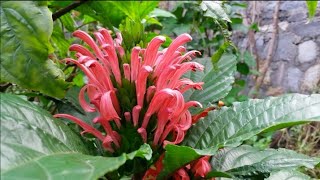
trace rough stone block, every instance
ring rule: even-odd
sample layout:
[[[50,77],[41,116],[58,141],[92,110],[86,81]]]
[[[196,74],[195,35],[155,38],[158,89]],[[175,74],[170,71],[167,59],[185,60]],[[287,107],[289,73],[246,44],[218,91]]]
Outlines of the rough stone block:
[[[318,49],[317,45],[314,41],[310,40],[308,41],[306,41],[300,44],[299,43],[298,50],[298,60],[300,63],[304,63],[313,62],[316,58],[318,54]]]
[[[301,90],[304,92],[308,91],[309,92],[314,90],[319,86],[320,80],[320,64],[316,64],[308,69],[305,73],[302,81]]]

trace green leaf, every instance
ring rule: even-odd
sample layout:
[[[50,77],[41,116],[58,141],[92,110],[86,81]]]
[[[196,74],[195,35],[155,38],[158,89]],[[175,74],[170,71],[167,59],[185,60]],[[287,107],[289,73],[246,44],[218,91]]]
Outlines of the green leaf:
[[[316,13],[318,2],[319,1],[314,1],[306,0],[306,2],[309,14],[309,18],[311,21],[314,17]]]
[[[139,22],[144,18],[157,7],[158,3],[158,1],[110,1],[110,3],[111,3],[130,18],[131,19],[135,21]]]
[[[220,20],[221,19],[226,21],[231,22],[231,21],[228,16],[226,12],[223,8],[222,6],[222,2],[218,1],[202,1],[202,3],[200,5],[201,9],[206,12],[205,13],[204,16],[205,16]]]
[[[248,75],[250,71],[250,70],[247,64],[246,63],[242,63],[240,62],[238,63],[237,64],[237,71],[242,74],[244,75]]]
[[[70,32],[71,32],[75,31],[76,27],[76,23],[72,17],[70,13],[68,13],[60,17],[62,23],[65,28]]]
[[[57,20],[54,24],[53,31],[51,38],[52,45],[53,45],[56,51],[55,51],[59,56],[59,60],[60,58],[62,59],[66,57],[67,57],[70,45],[71,45],[73,38],[69,38],[71,39],[65,37],[65,34],[62,29],[62,24],[58,21]]]
[[[25,100],[18,96],[9,94],[1,94],[1,111],[0,115],[1,119],[1,170],[7,170],[20,165],[41,156],[50,155],[55,153],[70,152],[77,152],[86,153],[88,152],[78,135],[73,132],[64,124],[61,121],[53,119],[49,113],[32,103]]]
[[[117,170],[120,166],[124,165],[127,160],[131,160],[136,157],[151,158],[152,151],[149,145],[145,144],[138,150],[128,154],[123,154],[118,157],[111,157],[91,156],[78,153],[58,153],[50,155],[43,156],[39,156],[38,158],[31,159],[26,163],[22,164],[18,166],[5,171],[1,171],[1,178],[6,179],[65,179],[66,176],[68,179],[87,180],[95,180],[107,173]]]
[[[145,158],[143,159],[150,160],[152,157],[152,150],[149,144],[143,144],[139,149],[135,151],[128,154],[127,155],[127,159],[131,160],[136,157]]]
[[[254,67],[252,68],[256,67],[256,61],[253,56],[249,51],[245,51],[243,54],[243,59],[246,64],[250,67]]]
[[[232,148],[227,148],[223,149],[214,156],[211,161],[211,164],[215,171],[220,171],[225,172],[239,178],[259,176],[260,177],[267,177],[271,172],[286,169],[293,169],[301,167],[313,168],[316,164],[320,162],[320,158],[312,158],[294,151],[286,149],[266,149],[262,150],[249,146],[246,145],[238,147]]]
[[[5,81],[14,83],[26,88],[39,91],[46,94],[60,98],[64,96],[66,85],[63,72],[50,60],[48,60],[48,55],[51,48],[49,41],[52,31],[52,22],[51,13],[46,6],[37,6],[38,2],[28,1],[24,2],[20,1],[1,1],[1,8],[1,64],[0,68],[1,72],[1,82]]]
[[[221,147],[234,145],[238,145],[243,141],[255,135],[264,131],[271,131],[282,128],[312,121],[320,121],[320,94],[309,95],[291,94],[278,97],[272,97],[265,99],[254,99],[244,102],[238,103],[234,103],[232,107],[223,107],[219,110],[210,112],[207,117],[201,120],[190,129],[182,145],[187,145],[199,149],[204,149],[214,147]]]
[[[226,49],[229,47],[230,43],[231,42],[226,41],[225,43],[224,41],[224,44],[220,46],[218,50],[212,55],[211,60],[214,66],[215,65],[216,65],[221,58]]]
[[[163,160],[163,166],[164,166],[163,170],[159,176],[159,180],[169,175],[178,169],[188,164],[192,161],[197,159],[205,155],[214,155],[217,150],[218,149],[210,149],[204,150],[194,149],[190,147],[186,146],[180,146],[168,144],[165,148],[166,152],[165,151],[165,156]]]
[[[145,144],[140,147],[140,149],[128,154],[124,154],[118,157],[96,157],[83,154],[89,152],[78,136],[59,120],[53,119],[50,114],[34,104],[25,100],[18,96],[9,94],[1,94],[1,111],[0,115],[1,119],[1,179],[62,179],[66,177],[73,179],[85,180],[90,179],[97,179],[107,173],[116,170],[126,162],[126,160],[131,160],[136,157],[151,159],[152,151],[149,145]]]
[[[211,102],[214,102],[219,100],[226,96],[231,89],[234,81],[234,77],[233,76],[236,70],[236,59],[234,55],[227,54],[222,56],[221,60],[217,63],[217,69],[213,68],[212,64],[209,58],[196,59],[196,61],[204,65],[205,67],[204,71],[191,72],[187,73],[184,77],[189,78],[195,82],[204,82],[203,90],[191,90],[187,91],[184,95],[186,101],[193,100],[199,101],[203,106],[205,108],[209,106]]]
[[[267,178],[265,179],[268,180],[286,180],[290,179],[297,180],[310,180],[312,179],[308,176],[298,171],[292,170],[282,170],[280,171],[271,173],[271,175]]]
[[[116,7],[113,5],[111,1],[90,1],[76,8],[76,10],[80,12],[84,15],[85,19],[89,19],[87,18],[90,17],[98,21],[110,29],[113,30],[113,26],[118,27],[122,20],[125,19],[126,15]]]
[[[170,12],[162,9],[156,8],[148,15],[151,17],[171,17],[176,19],[176,16]]]
[[[64,179],[67,177],[68,179],[87,180],[95,180],[107,173],[113,171],[117,169],[126,162],[126,156],[124,155],[117,157],[111,157],[91,156],[78,153],[59,153],[45,156],[40,156],[31,160],[26,163],[13,168],[6,171],[1,171],[1,178],[8,180],[10,179],[14,180],[15,179]]]

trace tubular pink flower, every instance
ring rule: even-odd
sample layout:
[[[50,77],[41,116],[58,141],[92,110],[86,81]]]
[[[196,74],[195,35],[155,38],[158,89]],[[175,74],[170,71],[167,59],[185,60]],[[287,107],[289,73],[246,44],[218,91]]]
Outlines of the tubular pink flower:
[[[148,75],[152,72],[152,68],[149,66],[142,66],[140,70],[136,81],[136,85],[137,101],[139,106],[143,107],[144,96],[146,91],[146,84]]]
[[[169,120],[170,114],[172,113],[168,107],[167,106],[168,102],[165,104],[163,104],[163,108],[160,109],[157,115],[157,127],[154,136],[153,144],[156,145],[158,144],[159,140],[164,129],[166,125]]]
[[[104,89],[102,85],[100,83],[96,78],[94,75],[88,68],[81,64],[77,61],[73,59],[69,58],[64,59],[68,62],[71,62],[77,65],[85,74],[89,79],[90,82],[91,80],[93,84],[94,83],[100,90]]]
[[[175,180],[190,180],[190,178],[188,174],[184,168],[182,168],[180,169],[174,173],[173,178]]]
[[[123,40],[122,37],[121,33],[119,32],[116,33],[117,38],[115,38],[115,46],[119,53],[120,57],[123,57],[125,53],[125,52],[121,45]]]
[[[138,70],[140,66],[139,53],[141,50],[141,48],[139,47],[135,47],[132,49],[131,56],[131,81],[133,81],[133,83],[136,79],[138,74]]]
[[[100,109],[100,113],[103,119],[108,120],[106,121],[114,120],[116,124],[118,127],[119,128],[121,127],[120,118],[117,113],[115,109],[114,108],[111,97],[110,93],[112,93],[109,91],[105,93],[104,93],[101,98],[100,106],[99,111]]]
[[[80,57],[79,55],[78,61],[79,63],[84,64],[89,61],[94,59],[88,56],[81,55]]]
[[[188,71],[191,70],[195,71],[195,69],[203,70],[204,68],[204,66],[196,62],[185,62],[187,63],[183,63],[180,68],[176,71],[170,80],[169,85],[168,83],[168,87],[173,88],[171,87],[175,87],[176,84],[181,76]]]
[[[130,73],[131,75],[130,70],[130,65],[126,63],[124,64],[123,65],[124,75],[126,79],[130,81]]]
[[[158,75],[163,68],[164,70],[164,66],[165,68],[169,62],[170,58],[179,46],[181,46],[186,43],[192,40],[192,37],[188,34],[184,33],[186,34],[182,34],[175,39],[168,48],[165,53],[162,59],[162,60],[157,67],[156,69],[155,67],[155,73]]]
[[[103,118],[104,117],[96,117],[93,121],[96,123],[100,123],[104,129],[111,138],[115,145],[119,148],[120,146],[120,140],[118,135],[116,135],[118,134],[113,132],[115,131],[113,131],[111,126],[110,125],[108,120]]]
[[[105,44],[107,44],[107,43],[104,38],[100,32],[95,32],[93,33],[95,37],[98,41],[100,43],[100,47],[101,46]]]
[[[119,63],[117,55],[115,49],[112,37],[111,36],[107,30],[103,28],[102,27],[99,31],[102,35],[104,39],[106,42],[106,44],[103,44],[102,47],[107,53],[108,54],[110,66],[117,82],[121,87],[121,76],[119,67]]]
[[[155,62],[157,53],[160,46],[165,42],[166,38],[163,36],[155,36],[150,42],[147,47],[146,52],[144,55],[144,65],[153,67],[153,66]]]
[[[203,178],[205,177],[207,173],[211,171],[211,166],[209,162],[210,156],[205,156],[196,161],[194,165],[192,167],[192,171],[193,171],[195,176],[199,176]]]
[[[143,122],[141,127],[145,129],[146,129],[147,126],[150,118],[155,112],[159,110],[159,109],[165,101],[169,98],[173,98],[174,96],[173,90],[166,88],[168,89],[164,89],[156,93],[150,103],[147,111],[144,117]]]
[[[86,32],[80,30],[76,30],[72,35],[75,37],[77,37],[81,39],[89,45],[93,50],[99,59],[102,59],[103,58],[103,54],[92,38],[93,37],[89,36]]]
[[[59,118],[65,118],[70,120],[77,124],[82,128],[83,128],[85,133],[89,133],[93,135],[102,141],[104,140],[104,137],[101,132],[97,130],[88,124],[81,120],[75,117],[68,114],[56,114],[52,117]]]
[[[94,60],[89,60],[91,61],[87,61],[85,64],[91,71],[94,75],[95,77],[99,77],[100,78],[96,78],[99,82],[104,87],[104,91],[114,90],[112,89],[114,89],[113,85],[111,81],[108,73],[98,61]],[[104,74],[104,76],[101,76],[101,74]]]
[[[80,53],[85,56],[91,57],[91,58],[95,59],[95,56],[86,48],[81,45],[77,44],[72,44],[69,48],[70,51],[75,51]]]
[[[96,110],[95,108],[87,104],[86,100],[85,99],[85,92],[90,84],[85,85],[80,91],[79,94],[79,102],[82,108],[87,112],[95,112]]]
[[[167,81],[170,80],[170,79],[177,69],[178,68],[180,68],[180,66],[171,66],[167,67],[159,77],[156,83],[156,90],[158,91],[166,87]]]
[[[138,125],[140,110],[141,112],[141,106],[137,105],[133,108],[132,112],[133,120],[133,125],[136,127]]]
[[[146,100],[148,104],[150,102],[156,90],[156,87],[154,86],[149,86],[147,90]]]
[[[183,133],[185,132],[178,127],[179,126],[174,126],[173,129],[174,136],[173,141],[163,140],[163,143],[165,147],[168,144],[177,144],[182,142],[184,138],[185,133]]]
[[[112,153],[114,152],[114,149],[113,149],[111,144],[113,141],[111,137],[112,136],[107,135],[103,141],[103,147],[107,150]]]
[[[145,144],[147,141],[147,133],[145,128],[140,128],[137,130],[138,132],[141,136]]]
[[[196,55],[197,54],[201,55],[201,52],[194,50],[188,52],[187,53],[182,56],[181,56],[173,61],[172,64],[179,64],[186,60],[191,60],[193,56],[194,58]]]
[[[126,112],[125,111],[124,116],[127,122],[130,122],[131,120],[131,113],[130,112]]]

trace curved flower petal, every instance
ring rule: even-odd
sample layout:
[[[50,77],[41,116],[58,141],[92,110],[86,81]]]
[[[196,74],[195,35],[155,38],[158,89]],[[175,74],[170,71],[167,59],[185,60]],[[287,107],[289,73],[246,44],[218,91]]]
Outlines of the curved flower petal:
[[[104,137],[101,132],[91,126],[83,121],[75,117],[68,114],[56,114],[52,117],[59,118],[65,118],[70,120],[77,124],[84,129],[84,131],[93,135],[102,141],[104,140]]]

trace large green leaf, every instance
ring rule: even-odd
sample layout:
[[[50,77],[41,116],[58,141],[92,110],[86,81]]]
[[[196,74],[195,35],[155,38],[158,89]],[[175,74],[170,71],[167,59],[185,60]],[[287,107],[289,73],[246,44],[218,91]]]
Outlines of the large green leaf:
[[[144,18],[156,8],[158,4],[158,1],[111,1],[110,3],[114,6],[116,7],[128,17],[133,20],[137,22],[139,22]]]
[[[310,180],[311,178],[304,174],[298,171],[292,170],[282,170],[277,172],[271,173],[271,175],[265,180]]]
[[[301,167],[313,168],[316,164],[320,162],[320,158],[312,158],[294,151],[285,149],[268,149],[262,150],[249,146],[245,145],[239,147],[231,148],[227,148],[223,149],[212,158],[211,164],[215,171],[220,171],[225,172],[232,175],[236,177],[248,178],[249,177],[267,177],[271,172],[286,169],[292,169],[296,168]]]
[[[63,123],[59,120],[53,119],[51,115],[33,103],[29,102],[18,96],[9,94],[1,94],[1,111],[0,115],[1,119],[1,179],[63,179],[63,177],[68,177],[68,179],[96,179],[108,172],[114,171],[124,164],[127,160],[131,160],[138,157],[150,160],[152,155],[152,151],[150,146],[146,144],[143,145],[137,150],[128,154],[124,154],[118,157],[98,157],[86,155],[88,151],[78,135],[73,132]]]
[[[32,159],[25,163],[18,166],[5,171],[1,171],[1,179],[44,179],[64,179],[91,180],[95,180],[107,173],[111,172],[118,169],[121,166],[128,160],[131,160],[136,157],[140,157],[150,159],[152,154],[152,151],[149,145],[145,144],[138,150],[128,154],[123,154],[118,157],[111,157],[91,156],[78,153],[57,153],[49,155],[41,156]]]
[[[204,82],[203,90],[194,90],[188,91],[184,94],[185,100],[195,100],[200,102],[205,107],[209,106],[211,102],[217,101],[225,97],[232,88],[232,84],[234,81],[234,74],[236,71],[236,57],[230,54],[226,54],[221,57],[217,64],[217,67],[213,67],[212,63],[210,58],[206,58],[196,59],[195,61],[200,63],[204,65],[205,67],[204,71],[191,72],[187,73],[184,77],[189,78],[195,82]]]
[[[125,17],[126,16],[123,12],[119,11],[119,9],[113,5],[111,1],[90,1],[76,8],[76,10],[81,12],[81,13],[89,16],[95,19],[112,30],[112,26],[118,27],[121,22]]]
[[[40,91],[46,94],[60,98],[64,96],[66,85],[62,71],[50,60],[48,60],[48,55],[51,47],[49,41],[52,31],[52,22],[51,13],[46,6],[40,5],[36,2],[30,1],[2,1],[0,6],[1,20],[1,64],[0,68],[1,72],[1,81],[5,81],[15,83],[25,88],[27,88]]]
[[[217,150],[218,149],[212,149],[204,150],[194,149],[190,147],[186,146],[180,146],[167,144],[165,148],[165,156],[163,160],[163,163],[164,167],[160,175],[159,176],[160,179],[165,177],[172,173],[178,169],[186,165],[192,161],[197,159],[205,155],[214,155]]]
[[[255,99],[239,103],[234,103],[232,107],[224,107],[220,109],[209,113],[207,117],[201,120],[190,129],[182,145],[187,145],[199,149],[215,147],[233,146],[238,145],[243,141],[263,131],[270,131],[298,124],[306,123],[312,121],[320,121],[320,94],[309,95],[291,94],[278,97],[272,97],[265,99]]]
[[[31,160],[39,157],[56,153],[69,152],[86,153],[88,152],[81,140],[79,136],[72,131],[64,124],[59,120],[54,120],[50,114],[34,104],[25,100],[18,96],[7,94],[1,94],[1,111],[0,115],[1,119],[1,170],[6,170],[18,166]]]

